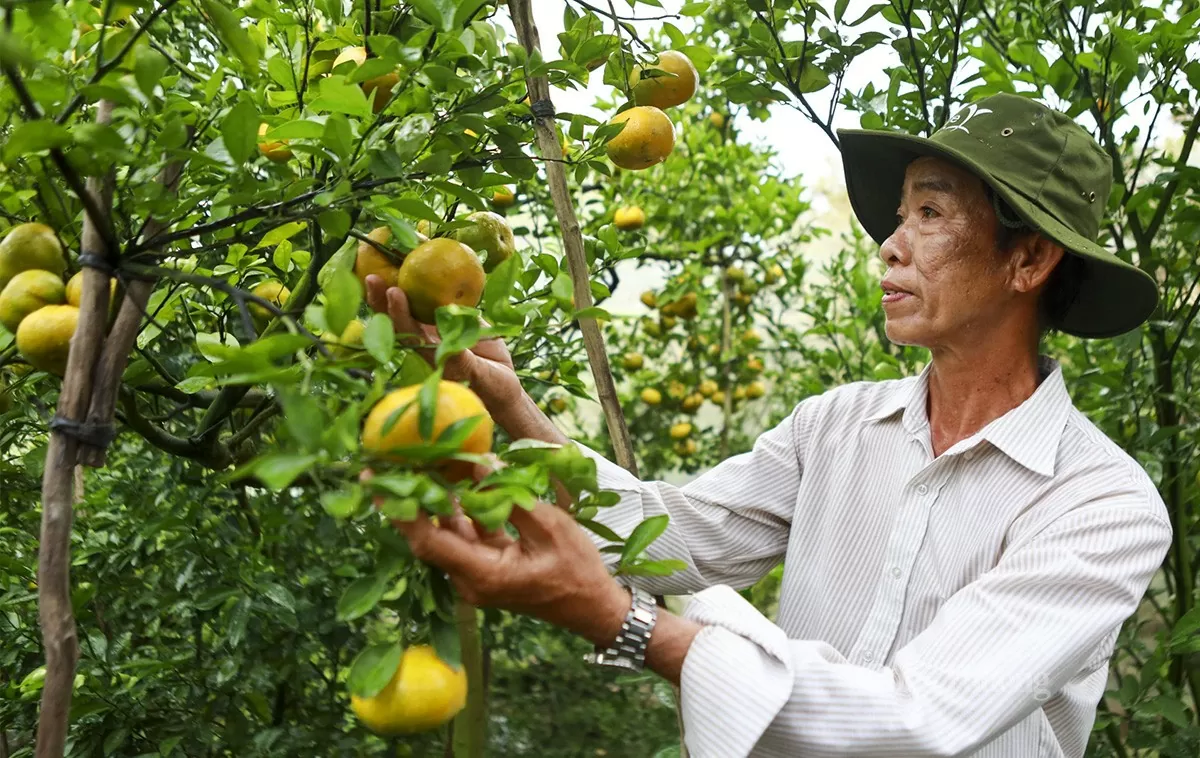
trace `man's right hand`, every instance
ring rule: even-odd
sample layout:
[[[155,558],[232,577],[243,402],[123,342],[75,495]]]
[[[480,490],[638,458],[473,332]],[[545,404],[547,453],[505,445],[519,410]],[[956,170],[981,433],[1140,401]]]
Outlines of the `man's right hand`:
[[[444,376],[448,381],[466,381],[490,410],[515,402],[524,394],[515,371],[510,353],[501,339],[489,339],[478,342],[470,351],[462,351],[445,362]],[[411,314],[406,294],[398,287],[387,287],[383,279],[375,274],[366,278],[366,297],[369,307],[390,317],[395,331],[405,345],[419,346],[418,351],[432,366],[437,344],[440,340],[436,327],[418,322]]]

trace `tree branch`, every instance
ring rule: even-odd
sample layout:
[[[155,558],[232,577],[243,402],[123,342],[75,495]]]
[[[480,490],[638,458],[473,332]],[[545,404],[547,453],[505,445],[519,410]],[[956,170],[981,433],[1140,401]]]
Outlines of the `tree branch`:
[[[1160,199],[1154,215],[1145,230],[1148,239],[1153,240],[1166,217],[1174,196],[1179,188],[1181,181],[1181,172],[1186,167],[1200,128],[1200,113],[1194,113],[1185,135],[1184,141],[1174,167],[1176,176],[1169,181]]]

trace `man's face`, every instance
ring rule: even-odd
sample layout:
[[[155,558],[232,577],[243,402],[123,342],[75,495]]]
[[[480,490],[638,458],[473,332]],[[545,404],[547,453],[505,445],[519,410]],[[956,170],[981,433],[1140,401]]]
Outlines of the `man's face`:
[[[893,343],[936,348],[960,343],[999,321],[997,316],[1009,299],[1009,266],[995,247],[997,220],[982,181],[962,168],[939,158],[922,157],[908,165],[898,215],[898,227],[881,247],[880,254],[888,269],[882,284],[887,336]]]

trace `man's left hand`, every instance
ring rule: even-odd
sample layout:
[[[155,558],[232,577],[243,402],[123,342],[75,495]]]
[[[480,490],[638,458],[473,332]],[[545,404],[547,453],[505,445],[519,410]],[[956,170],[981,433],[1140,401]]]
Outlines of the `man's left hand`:
[[[440,519],[437,526],[422,512],[414,521],[393,521],[394,526],[407,538],[415,556],[444,570],[463,599],[473,605],[499,608],[543,619],[603,646],[615,641],[630,605],[630,595],[610,576],[595,545],[565,510],[541,501],[531,512],[515,506],[510,519],[520,536],[515,539],[502,530],[488,532],[463,515]]]

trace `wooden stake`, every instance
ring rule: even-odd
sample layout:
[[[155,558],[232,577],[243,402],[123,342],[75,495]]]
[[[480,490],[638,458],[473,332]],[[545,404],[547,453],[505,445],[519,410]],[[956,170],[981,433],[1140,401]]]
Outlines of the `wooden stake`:
[[[569,270],[574,286],[574,301],[576,308],[581,310],[592,306],[590,277],[580,228],[566,181],[563,165],[563,151],[554,128],[553,119],[535,116],[534,125],[538,145],[546,162],[547,181],[560,227]],[[617,394],[602,336],[596,321],[591,317],[579,319],[585,347],[618,464],[636,476],[637,472],[631,441]],[[540,51],[540,41],[529,0],[510,0],[509,7],[518,38],[530,59]],[[550,102],[550,92],[547,77],[541,76],[526,78],[530,103]]]

